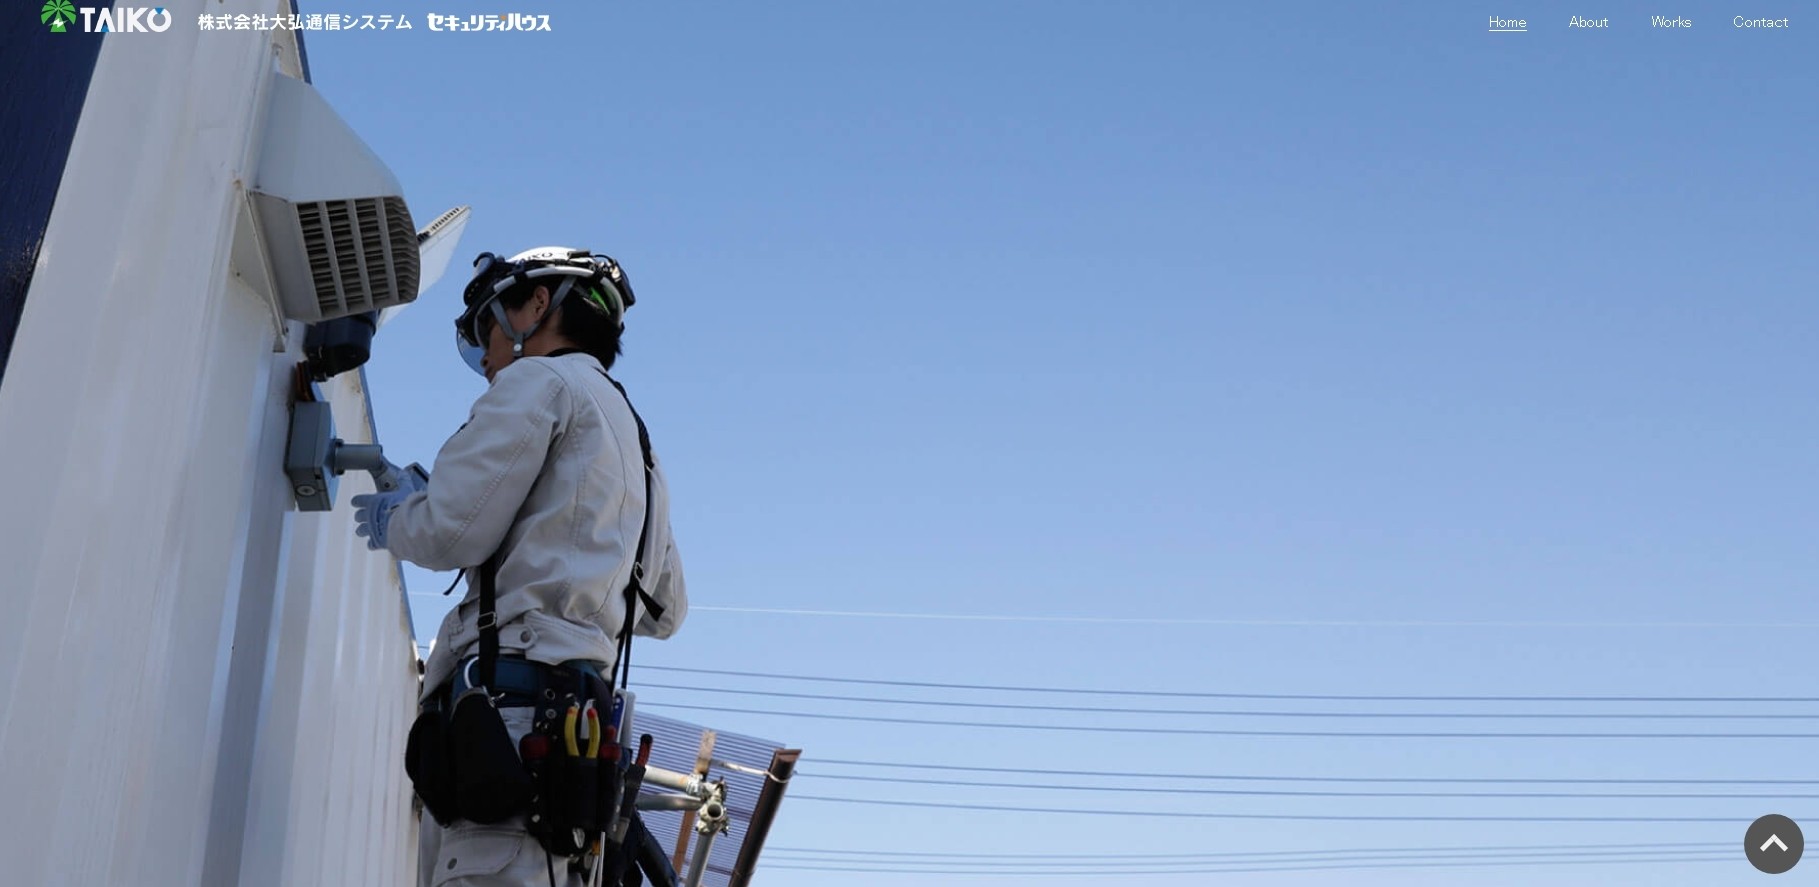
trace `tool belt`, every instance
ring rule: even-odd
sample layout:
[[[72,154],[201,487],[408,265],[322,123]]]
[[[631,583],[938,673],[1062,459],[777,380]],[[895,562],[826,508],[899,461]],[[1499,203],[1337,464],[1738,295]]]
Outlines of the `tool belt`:
[[[479,685],[472,675],[478,659],[463,661],[452,678],[424,701],[407,743],[406,768],[427,811],[444,827],[462,819],[493,824],[523,813],[527,827],[553,855],[572,856],[599,851],[602,837],[620,813],[624,755],[614,727],[614,693],[592,662],[555,666],[519,658],[500,656],[491,685]],[[513,744],[499,709],[530,708],[532,729]]]
[[[591,662],[572,662],[561,665],[551,665],[514,655],[501,655],[496,662],[492,693],[498,708],[546,706],[567,695],[592,695],[597,699],[610,698],[610,689],[601,673],[599,664]],[[475,685],[474,673],[479,657],[470,657],[457,664],[455,674],[423,702],[421,710],[452,710],[452,701]]]
[[[522,814],[526,830],[553,856],[568,858],[579,871],[602,869],[616,874],[640,866],[658,883],[669,862],[649,853],[650,837],[634,808],[643,767],[631,767],[614,727],[623,709],[593,663],[556,665],[500,656],[492,686],[469,687],[473,659],[463,663],[445,686],[425,700],[406,747],[406,768],[426,809],[444,828],[460,820],[494,824]],[[529,709],[531,728],[514,746],[499,709]]]

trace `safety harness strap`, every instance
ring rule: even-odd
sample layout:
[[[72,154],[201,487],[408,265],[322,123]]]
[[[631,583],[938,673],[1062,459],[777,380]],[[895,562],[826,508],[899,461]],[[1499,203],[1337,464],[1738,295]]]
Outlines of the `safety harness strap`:
[[[644,467],[645,493],[645,514],[636,549],[630,578],[625,591],[625,620],[619,639],[612,683],[622,688],[627,686],[629,681],[631,644],[636,618],[636,605],[642,603],[654,619],[662,619],[665,608],[652,598],[642,585],[647,542],[654,510],[653,489],[654,460],[647,428],[621,384],[602,369],[601,373],[624,399],[636,422]]]
[[[490,695],[493,690],[500,647],[496,608],[496,576],[500,554],[496,551],[481,567],[479,579],[479,604],[478,625],[479,631],[478,686],[485,687]]]

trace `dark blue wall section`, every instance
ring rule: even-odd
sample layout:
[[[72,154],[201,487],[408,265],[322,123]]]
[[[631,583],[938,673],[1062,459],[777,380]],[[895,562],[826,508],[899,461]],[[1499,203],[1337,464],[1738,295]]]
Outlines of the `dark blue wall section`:
[[[54,33],[39,21],[39,2],[7,4],[0,22],[0,177],[0,385],[3,380],[37,258],[104,36],[82,32],[80,15],[65,33]]]
[[[305,44],[304,31],[293,31],[292,33],[296,41],[302,77],[305,82],[312,82],[308,58],[307,48]],[[297,0],[290,0],[292,14],[300,14]]]

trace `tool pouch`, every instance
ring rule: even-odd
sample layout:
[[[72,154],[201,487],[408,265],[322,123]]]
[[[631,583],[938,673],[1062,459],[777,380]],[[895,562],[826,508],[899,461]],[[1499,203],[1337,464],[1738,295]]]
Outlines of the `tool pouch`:
[[[533,814],[528,823],[528,829],[548,852],[557,857],[578,855],[590,850],[603,831],[608,818],[604,811],[603,784],[617,775],[617,762],[567,753],[565,740],[554,723],[540,723],[537,731],[547,738],[548,754],[534,763],[535,784]]]
[[[502,717],[484,687],[465,691],[455,702],[447,728],[447,740],[453,763],[457,808],[462,818],[481,824],[497,823],[525,810],[535,792],[535,785],[519,757],[517,748]]]
[[[440,826],[449,827],[459,818],[456,801],[453,759],[450,753],[445,718],[440,710],[428,710],[419,715],[410,729],[405,756],[405,768],[424,807]]]

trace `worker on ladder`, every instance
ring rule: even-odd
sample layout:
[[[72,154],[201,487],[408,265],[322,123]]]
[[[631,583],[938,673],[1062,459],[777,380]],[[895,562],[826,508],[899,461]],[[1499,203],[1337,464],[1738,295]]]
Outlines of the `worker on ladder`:
[[[619,353],[625,311],[635,302],[629,279],[613,258],[577,249],[547,246],[504,258],[486,252],[477,259],[456,330],[463,358],[490,383],[463,426],[443,445],[430,472],[407,472],[412,480],[395,491],[355,497],[357,531],[370,546],[432,570],[464,570],[468,594],[443,621],[425,669],[420,716],[411,731],[406,767],[433,823],[422,823],[420,883],[429,887],[584,885],[599,875],[601,843],[619,803],[605,797],[611,768],[588,759],[605,739],[612,754],[614,687],[628,670],[631,634],[669,638],[687,615],[687,596],[670,525],[667,487],[643,422],[609,371]],[[578,790],[599,796],[579,799],[564,795]]]

